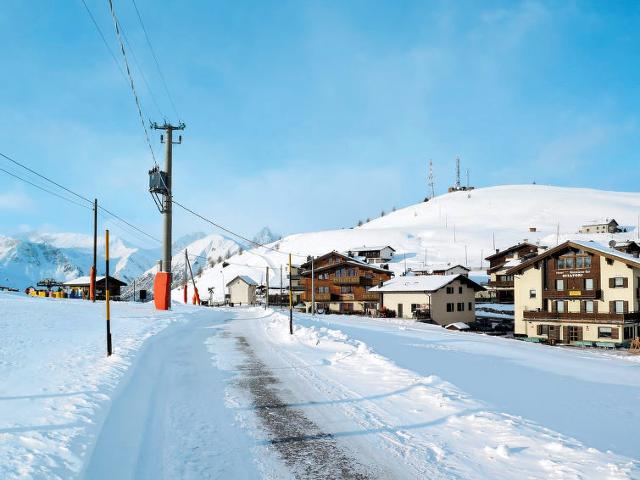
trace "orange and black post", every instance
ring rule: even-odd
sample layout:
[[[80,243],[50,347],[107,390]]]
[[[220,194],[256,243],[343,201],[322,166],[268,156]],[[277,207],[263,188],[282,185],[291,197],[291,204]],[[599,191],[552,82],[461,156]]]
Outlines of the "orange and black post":
[[[112,344],[110,322],[110,304],[109,281],[109,232],[108,228],[105,232],[106,255],[105,266],[105,292],[106,314],[106,329],[107,351],[107,356],[112,356]]]
[[[289,252],[289,333],[293,336],[293,305],[292,284],[292,256]]]

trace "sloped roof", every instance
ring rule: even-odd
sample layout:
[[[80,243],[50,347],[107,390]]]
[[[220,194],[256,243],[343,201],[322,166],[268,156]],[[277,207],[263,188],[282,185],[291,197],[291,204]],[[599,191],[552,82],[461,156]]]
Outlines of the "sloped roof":
[[[527,242],[522,242],[502,250],[487,257],[485,257],[485,260],[490,260],[493,258],[504,255],[505,253],[509,253],[527,246],[535,247],[536,248],[540,248],[540,246]]]
[[[609,225],[613,223],[614,224],[618,225],[618,222],[614,219],[595,219],[597,220],[592,220],[582,225],[584,227],[602,225]]]
[[[476,290],[482,290],[482,287],[466,277],[462,275],[457,274],[455,275],[415,276],[407,276],[394,278],[387,281],[381,286],[376,286],[369,289],[369,292],[378,292],[382,293],[389,292],[433,292],[439,290],[449,284],[458,279],[465,283]]]
[[[396,250],[392,247],[388,245],[383,245],[385,246],[363,246],[353,247],[347,250],[350,251],[375,251],[382,250],[386,248],[389,248],[395,252]]]
[[[251,277],[244,275],[239,275],[235,277],[225,285],[228,286],[239,278],[241,280],[248,285],[252,286],[256,286],[258,285]]]
[[[470,328],[466,323],[462,322],[455,322],[445,326],[446,329],[449,329],[449,327],[454,327],[459,330],[463,330],[470,329]]]
[[[90,276],[83,276],[62,283],[63,286],[90,286]],[[126,283],[114,277],[109,276],[109,282],[114,281],[119,283],[124,286],[126,286]],[[106,276],[96,276],[96,282],[104,280]]]
[[[621,252],[612,248],[593,241],[569,240],[553,248],[551,248],[536,256],[521,263],[521,264],[510,269],[505,273],[510,274],[515,274],[531,266],[536,262],[542,259],[552,255],[569,247],[581,249],[593,253],[602,255],[607,258],[621,261],[628,265],[640,268],[640,259],[632,255]]]
[[[314,259],[315,263],[333,254],[339,256],[344,260],[340,263],[335,263],[316,268],[315,271],[317,272],[339,267],[343,265],[348,264],[365,268],[379,272],[389,273],[392,274],[390,270],[382,268],[358,259],[341,253],[336,251],[332,251]],[[300,274],[305,275],[310,275],[311,261],[308,261],[300,266],[305,270]]]

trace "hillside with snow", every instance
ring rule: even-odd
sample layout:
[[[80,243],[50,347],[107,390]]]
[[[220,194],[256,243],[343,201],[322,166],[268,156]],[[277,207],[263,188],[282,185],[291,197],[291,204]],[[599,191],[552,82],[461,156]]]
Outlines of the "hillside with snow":
[[[408,269],[446,263],[465,264],[477,271],[486,269],[487,263],[482,259],[494,252],[494,248],[502,249],[522,241],[551,245],[568,238],[593,239],[605,244],[612,240],[636,239],[639,233],[636,226],[640,212],[640,194],[589,189],[535,185],[508,185],[448,193],[420,203],[403,208],[354,228],[289,235],[268,245],[275,250],[262,247],[252,249],[230,258],[228,267],[217,265],[204,271],[197,281],[200,292],[206,292],[209,287],[214,287],[214,300],[221,300],[225,282],[240,274],[249,276],[259,283],[264,283],[268,266],[271,286],[280,285],[280,268],[284,269],[284,282],[286,286],[286,267],[289,252],[293,253],[293,264],[301,264],[308,255],[320,255],[332,250],[345,251],[359,245],[389,245],[396,249],[396,255],[390,267],[397,275]],[[609,234],[577,235],[579,227],[594,220],[614,217],[627,231],[613,235]],[[176,291],[174,298],[181,298]]]

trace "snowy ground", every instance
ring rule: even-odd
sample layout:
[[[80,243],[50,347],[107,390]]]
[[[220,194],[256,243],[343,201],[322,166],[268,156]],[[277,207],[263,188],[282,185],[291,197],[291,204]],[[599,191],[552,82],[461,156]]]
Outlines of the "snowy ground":
[[[249,478],[461,478],[639,478],[640,442],[636,434],[640,426],[640,358],[604,352],[550,347],[479,335],[445,331],[438,327],[395,319],[383,320],[354,317],[296,315],[294,336],[288,335],[286,312],[255,309],[212,309],[175,306],[172,312],[154,312],[151,305],[113,304],[113,332],[116,355],[107,360],[104,355],[104,304],[0,294],[0,478]]]

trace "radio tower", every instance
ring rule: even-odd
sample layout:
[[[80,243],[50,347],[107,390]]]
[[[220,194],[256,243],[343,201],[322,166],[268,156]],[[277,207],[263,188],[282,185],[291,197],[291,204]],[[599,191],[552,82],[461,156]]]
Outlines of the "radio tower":
[[[429,197],[427,198],[431,199],[435,197],[434,180],[433,170],[432,165],[432,161],[430,158],[429,163],[429,172],[428,179],[429,193]]]
[[[458,156],[456,159],[456,177],[455,190],[459,190],[461,189],[460,172],[460,160]]]

